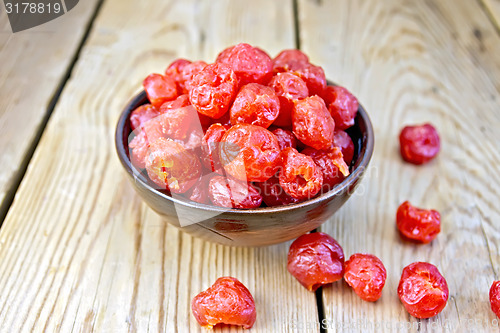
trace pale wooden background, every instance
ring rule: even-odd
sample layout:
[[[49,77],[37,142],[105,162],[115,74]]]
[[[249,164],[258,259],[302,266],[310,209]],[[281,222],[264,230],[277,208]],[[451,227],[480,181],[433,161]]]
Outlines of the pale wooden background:
[[[500,0],[371,1],[357,0],[222,1],[176,1],[86,0],[57,21],[14,35],[9,31],[4,10],[0,14],[0,130],[0,216],[7,214],[0,229],[0,331],[124,332],[201,332],[189,309],[192,297],[223,275],[234,275],[250,289],[256,300],[258,315],[254,332],[385,331],[495,331],[495,315],[489,310],[488,291],[492,281],[499,278],[500,252],[500,210],[497,203],[500,192]],[[194,239],[167,225],[135,195],[114,153],[113,134],[119,112],[130,97],[139,90],[142,78],[152,71],[161,72],[176,56],[211,61],[223,47],[244,41],[262,47],[273,55],[283,48],[301,47],[315,63],[324,67],[328,78],[351,89],[370,113],[375,130],[376,146],[369,173],[356,193],[340,211],[320,228],[341,242],[347,255],[367,251],[381,257],[389,273],[382,298],[376,303],[364,303],[343,283],[335,283],[315,295],[305,290],[286,272],[286,254],[290,243],[264,248],[229,248]],[[444,311],[434,319],[417,321],[406,313],[395,294],[402,267],[418,259],[435,263],[449,282],[450,299]],[[444,229],[433,243],[421,246],[401,242],[394,227],[394,214],[399,203],[407,199],[422,206],[441,210]],[[440,130],[443,151],[430,165],[417,167],[402,163],[398,154],[397,137],[402,124],[430,121]],[[216,331],[243,331],[228,327]],[[319,329],[323,318],[325,329]]]

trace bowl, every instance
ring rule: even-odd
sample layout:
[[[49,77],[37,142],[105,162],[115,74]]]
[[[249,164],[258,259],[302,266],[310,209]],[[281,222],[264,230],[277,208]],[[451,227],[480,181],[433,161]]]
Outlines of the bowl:
[[[328,192],[300,203],[274,207],[261,207],[253,209],[232,209],[202,204],[187,200],[178,199],[156,189],[145,173],[138,170],[132,165],[129,156],[128,141],[131,130],[129,116],[132,111],[139,106],[148,102],[144,91],[134,97],[123,111],[118,121],[115,136],[116,149],[120,160],[136,192],[153,210],[164,218],[167,222],[192,235],[209,241],[232,246],[264,246],[280,243],[293,239],[318,227],[330,218],[348,199],[352,195],[363,176],[367,168],[374,149],[374,134],[370,119],[364,108],[360,104],[355,121],[355,125],[347,130],[355,145],[355,152],[350,168],[350,175]]]

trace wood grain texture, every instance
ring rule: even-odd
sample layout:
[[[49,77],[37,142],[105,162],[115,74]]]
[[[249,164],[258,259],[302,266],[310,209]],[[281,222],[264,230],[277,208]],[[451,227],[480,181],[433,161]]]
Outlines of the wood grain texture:
[[[500,0],[479,0],[486,9],[492,20],[493,20],[493,24],[496,26],[497,32],[500,32]]]
[[[160,72],[176,57],[212,60],[223,47],[241,41],[254,43],[274,54],[283,48],[294,47],[292,2],[244,1],[159,1],[106,0],[100,12],[87,42],[36,151],[0,233],[0,331],[122,332],[126,331],[191,332],[202,331],[191,315],[190,304],[192,297],[212,284],[218,276],[231,275],[241,280],[254,295],[259,310],[254,332],[301,331],[296,322],[317,322],[316,296],[306,291],[285,271],[286,255],[289,244],[259,249],[228,248],[204,242],[178,232],[141,203],[128,182],[115,154],[113,140],[114,129],[119,113],[133,93],[140,89],[142,78],[150,72]],[[224,328],[215,331],[242,331]]]
[[[500,212],[497,201],[500,191],[500,177],[498,170],[500,159],[500,116],[499,109],[500,93],[500,38],[482,8],[474,1],[341,1],[318,1],[300,0],[299,5],[300,37],[302,48],[315,62],[324,67],[328,77],[352,90],[371,115],[376,135],[375,151],[367,177],[351,199],[321,230],[330,234],[342,244],[347,257],[356,252],[367,252],[379,256],[387,267],[388,277],[382,298],[375,303],[362,302],[344,282],[322,289],[327,331],[410,331],[414,332],[467,331],[494,331],[495,316],[489,308],[488,293],[491,283],[498,278],[500,259]],[[451,296],[444,311],[436,317],[428,320],[417,320],[409,316],[400,303],[396,292],[402,268],[414,261],[427,261],[436,265],[447,280]],[[442,231],[435,241],[427,245],[418,245],[402,242],[395,228],[395,213],[398,205],[407,199],[418,206],[438,209],[442,215]],[[442,142],[442,149],[437,159],[430,164],[420,167],[403,163],[399,155],[398,134],[404,124],[431,122],[438,128]]]
[[[18,183],[25,159],[36,139],[39,127],[43,125],[52,98],[63,80],[67,70],[71,63],[97,4],[98,0],[83,1],[71,11],[55,20],[34,28],[13,34],[10,28],[6,13],[2,7],[0,13],[0,130],[2,137],[0,144],[0,210],[0,216],[4,217],[4,212],[8,207],[2,204],[9,192],[16,189],[12,188]]]

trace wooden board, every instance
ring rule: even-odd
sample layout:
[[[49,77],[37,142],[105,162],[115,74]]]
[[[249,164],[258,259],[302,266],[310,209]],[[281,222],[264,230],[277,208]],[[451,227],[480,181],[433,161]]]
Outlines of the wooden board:
[[[10,198],[15,190],[27,162],[27,154],[31,154],[33,145],[37,143],[39,127],[44,125],[50,102],[64,78],[85,32],[86,27],[94,12],[98,0],[83,1],[71,11],[55,20],[29,30],[12,34],[6,14],[1,5],[0,16],[0,129],[2,136],[0,143],[0,216],[3,218],[10,202]]]
[[[325,67],[327,77],[351,89],[371,115],[376,135],[375,151],[367,176],[351,199],[321,230],[330,234],[342,244],[347,256],[357,252],[367,252],[379,256],[387,267],[388,277],[382,298],[375,303],[362,302],[344,282],[322,289],[327,331],[482,331],[493,330],[498,321],[489,307],[488,294],[491,283],[498,278],[500,259],[500,210],[497,203],[500,187],[498,168],[500,161],[500,115],[499,111],[500,53],[500,38],[482,8],[474,1],[340,1],[314,1],[302,0],[298,3],[301,47],[317,63]],[[396,290],[403,267],[415,261],[427,261],[435,264],[446,278],[450,289],[450,298],[444,311],[432,320],[417,320],[408,315],[399,301]],[[419,206],[438,209],[442,215],[442,232],[430,245],[418,245],[402,242],[395,228],[395,213],[398,205],[407,199]],[[404,124],[432,122],[441,134],[442,150],[437,159],[428,165],[418,167],[403,163],[398,152],[398,134]]]
[[[292,2],[257,1],[191,1],[173,2],[157,1],[107,0],[97,18],[88,41],[41,140],[0,233],[0,331],[107,331],[111,332],[136,331],[194,332],[201,330],[189,311],[192,297],[212,284],[218,276],[231,275],[240,279],[254,294],[259,314],[253,332],[304,331],[295,323],[317,323],[316,299],[290,276],[285,267],[288,244],[258,249],[236,249],[206,243],[183,234],[159,219],[134,193],[116,157],[113,142],[114,127],[121,110],[134,93],[138,91],[143,77],[152,71],[161,72],[171,60],[178,56],[211,61],[223,47],[241,41],[255,43],[271,53],[294,46]]]
[[[489,13],[490,16],[493,21],[493,24],[496,26],[497,32],[500,32],[500,0],[481,0],[481,2],[486,9]]]

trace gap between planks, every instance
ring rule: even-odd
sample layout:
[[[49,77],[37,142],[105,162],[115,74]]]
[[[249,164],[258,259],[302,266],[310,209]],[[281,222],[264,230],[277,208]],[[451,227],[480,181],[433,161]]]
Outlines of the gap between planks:
[[[0,229],[4,221],[15,198],[18,189],[25,175],[30,162],[44,132],[50,118],[68,81],[71,76],[74,67],[91,31],[95,20],[105,0],[98,0],[97,4],[94,9],[92,15],[91,15],[81,39],[74,53],[71,57],[71,61],[68,66],[48,103],[47,109],[41,120],[40,124],[32,141],[28,146],[26,153],[23,158],[17,171],[13,174],[10,186],[6,191],[4,199],[0,205]]]

